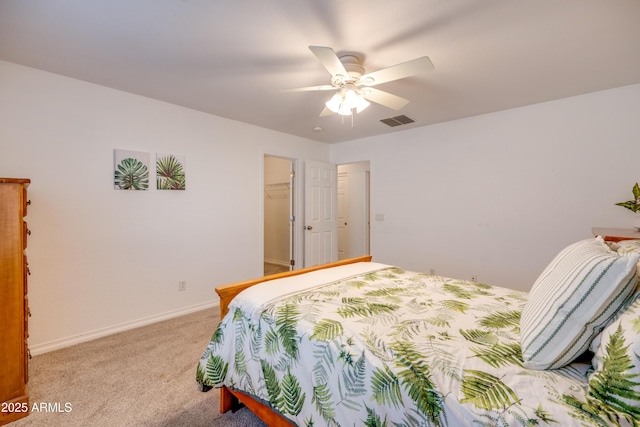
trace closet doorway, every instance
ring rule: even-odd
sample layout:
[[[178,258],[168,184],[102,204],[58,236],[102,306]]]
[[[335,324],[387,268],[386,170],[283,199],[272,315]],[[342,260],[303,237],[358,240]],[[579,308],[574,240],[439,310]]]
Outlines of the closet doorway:
[[[291,270],[295,264],[295,237],[294,233],[295,213],[294,187],[295,179],[295,160],[291,159],[268,155],[264,155],[264,195],[263,206],[264,228],[264,275],[268,275]]]
[[[370,254],[370,161],[364,161],[355,163],[337,165],[337,211],[338,245],[338,260]]]

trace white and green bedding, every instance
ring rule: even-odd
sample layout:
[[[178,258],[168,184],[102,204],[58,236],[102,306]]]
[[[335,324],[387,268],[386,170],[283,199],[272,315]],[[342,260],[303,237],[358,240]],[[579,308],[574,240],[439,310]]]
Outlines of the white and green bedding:
[[[555,370],[533,370],[524,368],[520,343],[520,316],[527,299],[527,293],[465,281],[401,270],[395,267],[372,263],[358,263],[260,284],[243,292],[232,301],[228,314],[220,323],[198,365],[197,380],[201,385],[216,387],[224,386],[244,392],[265,403],[299,426],[355,426],[458,426],[471,425],[504,426],[554,425],[572,426],[638,425],[640,419],[592,393],[589,384],[590,357]],[[604,376],[598,381],[607,382],[612,378]],[[616,390],[605,387],[615,398]],[[640,378],[627,378],[638,383]]]

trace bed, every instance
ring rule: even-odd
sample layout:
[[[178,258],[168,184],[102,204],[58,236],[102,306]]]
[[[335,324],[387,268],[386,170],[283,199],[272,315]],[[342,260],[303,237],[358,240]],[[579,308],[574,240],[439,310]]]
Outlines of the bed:
[[[506,288],[409,271],[362,257],[223,286],[216,289],[221,299],[221,321],[197,366],[196,380],[201,390],[220,388],[220,411],[233,410],[240,401],[269,425],[461,426],[466,425],[507,426],[552,425],[577,426],[640,425],[640,301],[637,266],[640,255],[640,242],[611,246],[598,237],[570,244],[553,259],[527,293]]]

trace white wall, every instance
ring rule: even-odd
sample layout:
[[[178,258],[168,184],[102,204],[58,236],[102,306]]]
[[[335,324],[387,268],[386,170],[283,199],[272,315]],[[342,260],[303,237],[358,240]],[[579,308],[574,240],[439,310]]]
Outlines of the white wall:
[[[475,273],[481,282],[528,290],[541,271],[561,248],[572,242],[589,237],[592,226],[630,227],[633,213],[613,204],[632,198],[631,188],[640,178],[640,84],[625,87],[369,138],[331,145],[331,162],[342,163],[369,160],[371,165],[372,250],[373,260],[425,272],[435,269],[437,274],[468,279]],[[375,214],[384,214],[384,221],[375,221]]]
[[[263,251],[263,154],[300,159],[298,179],[305,159],[343,163],[371,161],[372,213],[384,213],[384,221],[372,221],[372,250],[374,260],[465,279],[476,273],[481,281],[526,290],[557,251],[570,242],[589,237],[591,226],[629,227],[633,214],[613,204],[630,198],[632,184],[640,180],[640,85],[631,86],[329,146],[22,66],[0,61],[0,176],[32,178],[28,223],[32,233],[27,251],[32,274],[29,279],[30,345],[33,354],[217,303],[214,286],[261,275]],[[113,190],[113,148],[186,155],[187,190],[134,192]],[[187,280],[187,292],[177,292],[178,280]],[[302,201],[301,184],[295,198]]]
[[[29,302],[33,316],[29,326],[31,351],[35,354],[140,324],[218,303],[214,286],[262,275],[263,249],[262,201],[263,191],[263,154],[275,154],[297,159],[329,160],[329,149],[327,145],[208,115],[200,112],[22,66],[0,61],[0,176],[30,178],[28,226],[32,231],[27,251],[31,275],[29,279]],[[148,152],[174,153],[186,155],[187,191],[118,191],[113,189],[113,150],[117,148]],[[187,291],[178,293],[178,280],[187,281]]]

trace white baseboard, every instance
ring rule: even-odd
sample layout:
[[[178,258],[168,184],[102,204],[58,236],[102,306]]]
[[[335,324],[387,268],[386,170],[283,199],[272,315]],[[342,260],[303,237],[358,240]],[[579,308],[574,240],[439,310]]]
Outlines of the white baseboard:
[[[96,330],[78,335],[31,346],[29,348],[31,355],[36,355],[60,349],[84,342],[89,341],[116,333],[136,328],[202,310],[219,306],[219,300],[215,300],[183,308],[143,318],[133,321],[109,327]]]
[[[287,267],[289,266],[289,261],[276,260],[270,259],[264,259],[264,262],[267,263],[279,265]]]

